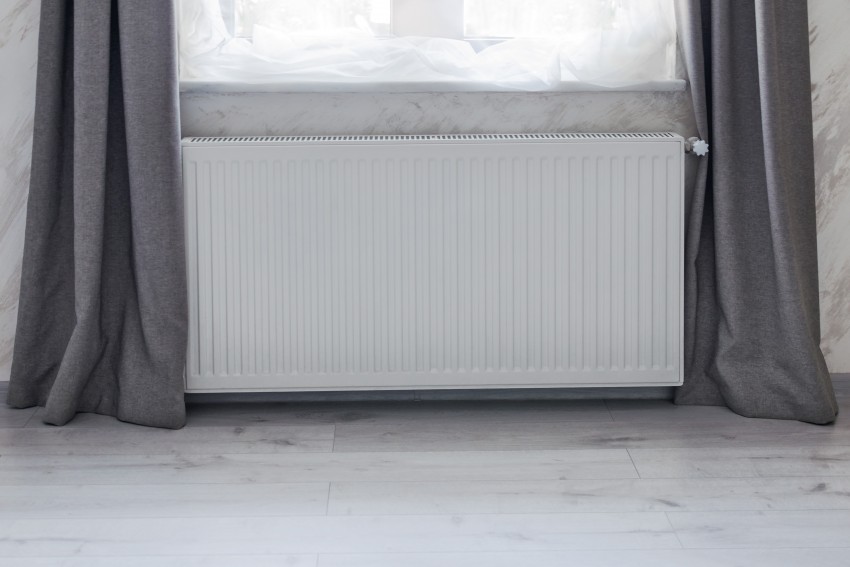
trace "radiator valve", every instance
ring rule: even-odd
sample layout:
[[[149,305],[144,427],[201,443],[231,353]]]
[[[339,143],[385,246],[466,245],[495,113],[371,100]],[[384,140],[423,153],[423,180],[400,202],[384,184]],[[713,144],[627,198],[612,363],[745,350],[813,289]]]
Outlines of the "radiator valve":
[[[702,157],[708,154],[709,150],[709,145],[707,142],[696,137],[692,137],[687,139],[685,145],[685,151],[689,153],[693,153],[698,156]]]

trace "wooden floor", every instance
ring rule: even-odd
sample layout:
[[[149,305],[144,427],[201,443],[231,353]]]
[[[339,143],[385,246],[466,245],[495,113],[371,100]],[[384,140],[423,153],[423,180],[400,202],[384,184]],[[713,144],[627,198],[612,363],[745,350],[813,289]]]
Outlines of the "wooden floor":
[[[188,427],[177,432],[130,426],[102,416],[82,415],[63,429],[42,425],[38,411],[0,408],[0,566],[161,566],[460,567],[650,566],[654,567],[783,566],[850,566],[850,418],[843,414],[833,426],[822,427],[793,422],[745,419],[719,407],[677,407],[662,401],[584,401],[396,402],[202,404],[190,407]],[[850,415],[850,375],[835,377],[842,413]]]

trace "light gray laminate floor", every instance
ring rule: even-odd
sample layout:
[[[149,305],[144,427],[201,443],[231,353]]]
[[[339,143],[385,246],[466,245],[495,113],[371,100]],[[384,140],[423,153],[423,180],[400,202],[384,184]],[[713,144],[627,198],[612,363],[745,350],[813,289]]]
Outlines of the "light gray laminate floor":
[[[0,566],[358,567],[541,567],[588,566],[715,567],[850,566],[850,420],[843,414],[833,426],[821,427],[797,422],[745,419],[719,407],[679,407],[661,400],[481,401],[206,404],[190,406],[188,427],[176,432],[127,425],[101,416],[82,414],[63,429],[42,424],[39,410],[0,409]],[[842,412],[850,414],[850,374],[834,378]]]

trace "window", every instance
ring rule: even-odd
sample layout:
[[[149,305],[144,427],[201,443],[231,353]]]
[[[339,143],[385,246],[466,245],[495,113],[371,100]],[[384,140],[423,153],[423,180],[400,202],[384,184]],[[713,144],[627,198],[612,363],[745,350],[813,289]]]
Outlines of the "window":
[[[672,0],[180,0],[181,78],[186,82],[219,82],[245,84],[426,84],[453,84],[472,89],[548,90],[572,82],[616,86],[673,79],[675,51],[675,22]]]

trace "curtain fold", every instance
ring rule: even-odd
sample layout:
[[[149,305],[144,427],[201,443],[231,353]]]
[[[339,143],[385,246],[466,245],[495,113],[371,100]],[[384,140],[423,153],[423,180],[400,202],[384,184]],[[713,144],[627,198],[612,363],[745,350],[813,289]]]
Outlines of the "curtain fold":
[[[794,419],[821,424],[834,422],[838,410],[826,364],[820,349],[814,167],[810,89],[807,5],[795,0],[758,0],[738,2],[727,0],[682,0],[682,28],[685,52],[699,134],[711,143],[710,159],[702,161],[690,208],[686,249],[685,383],[676,393],[676,403],[725,405],[745,416]]]
[[[177,428],[184,424],[183,376],[187,330],[187,318],[175,26],[172,0],[88,0],[82,1],[42,0],[32,169],[18,319],[8,403],[14,407],[45,406],[44,422],[60,425],[70,420],[78,412],[96,412],[143,425]]]

